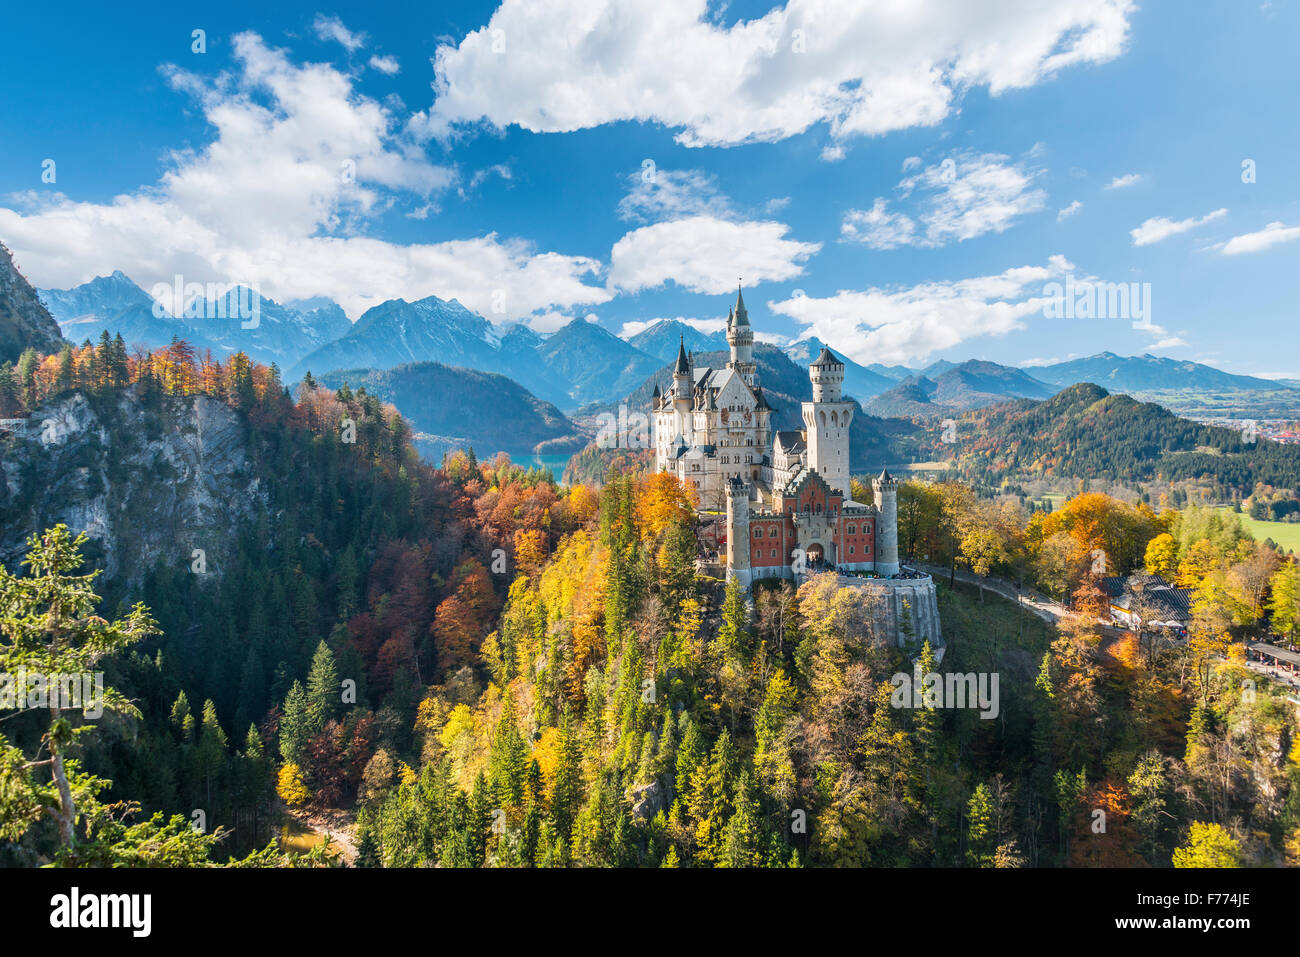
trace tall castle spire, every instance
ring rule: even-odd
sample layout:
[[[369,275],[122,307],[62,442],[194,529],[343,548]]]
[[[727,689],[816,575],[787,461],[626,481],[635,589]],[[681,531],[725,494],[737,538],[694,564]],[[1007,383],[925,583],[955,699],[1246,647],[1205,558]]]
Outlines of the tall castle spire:
[[[738,295],[735,307],[735,321],[737,325],[749,326],[748,315],[743,299],[743,292],[738,283]]]
[[[749,324],[748,315],[743,299],[743,295],[738,287],[738,295],[734,310],[729,311],[726,336],[731,352],[731,357],[727,367],[738,373],[751,388],[757,388],[756,364],[753,360],[753,332]]]

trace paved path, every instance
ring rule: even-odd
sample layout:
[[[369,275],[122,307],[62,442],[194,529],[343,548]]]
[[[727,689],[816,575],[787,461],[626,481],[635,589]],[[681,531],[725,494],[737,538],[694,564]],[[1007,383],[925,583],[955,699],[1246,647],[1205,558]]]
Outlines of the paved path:
[[[979,576],[966,570],[958,569],[955,575],[956,579],[969,584],[984,587],[1012,601],[1018,601],[1045,621],[1053,623],[1071,613],[1059,603],[1028,588],[1018,591],[1013,583],[1000,578]],[[1243,663],[1248,669],[1294,690],[1300,691],[1300,674],[1291,674],[1282,669],[1262,662],[1248,661]],[[929,572],[936,580],[948,581],[952,573],[947,567],[911,562],[909,566]],[[1119,635],[1121,630],[1102,626],[1104,632]],[[1293,696],[1292,700],[1300,706],[1300,697]],[[1268,650],[1276,652],[1276,648],[1270,646]],[[1284,652],[1285,658],[1294,653]]]
[[[1061,604],[1029,588],[1017,589],[1014,583],[995,577],[983,577],[962,569],[957,569],[955,576],[957,580],[977,586],[981,586],[1012,601],[1017,602],[1045,621],[1053,623],[1070,613]],[[933,576],[936,581],[948,581],[952,573],[949,568],[911,561],[910,566],[925,571]]]

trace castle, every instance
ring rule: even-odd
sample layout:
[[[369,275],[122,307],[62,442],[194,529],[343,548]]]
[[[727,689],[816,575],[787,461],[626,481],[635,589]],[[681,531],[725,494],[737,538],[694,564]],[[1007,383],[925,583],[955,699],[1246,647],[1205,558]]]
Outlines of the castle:
[[[726,334],[731,356],[724,368],[696,367],[681,343],[670,389],[663,393],[656,384],[651,403],[651,423],[656,471],[669,471],[696,489],[703,509],[726,513],[726,571],[747,587],[754,579],[768,577],[794,578],[799,571],[828,567],[898,576],[897,483],[885,470],[873,482],[876,505],[854,502],[850,482],[849,429],[855,406],[841,395],[845,366],[826,347],[810,367],[813,401],[802,403],[803,430],[772,431],[772,411],[760,387],[753,355],[754,337],[741,291],[728,315]]]

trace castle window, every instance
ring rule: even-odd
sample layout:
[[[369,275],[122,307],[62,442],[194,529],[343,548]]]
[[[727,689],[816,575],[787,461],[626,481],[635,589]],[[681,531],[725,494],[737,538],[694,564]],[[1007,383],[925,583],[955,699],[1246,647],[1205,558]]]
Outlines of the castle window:
[[[849,525],[847,531],[850,536],[856,534],[856,526],[852,525]]]
[[[777,552],[774,548],[771,551],[770,557],[774,559],[777,557]]]
[[[849,547],[849,554],[851,555],[855,554],[855,548],[852,544]]]

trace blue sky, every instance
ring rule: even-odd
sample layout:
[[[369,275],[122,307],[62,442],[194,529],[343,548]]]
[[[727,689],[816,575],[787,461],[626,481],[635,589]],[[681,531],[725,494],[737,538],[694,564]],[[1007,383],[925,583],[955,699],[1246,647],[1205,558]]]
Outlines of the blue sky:
[[[1300,376],[1296,303],[1300,298],[1300,75],[1298,3],[920,0],[906,5],[821,0],[779,6],[648,0],[508,0],[504,4],[213,5],[195,13],[160,3],[117,14],[98,4],[63,4],[55,31],[48,8],[15,6],[0,42],[0,236],[35,285],[62,288],[120,268],[147,290],[179,273],[188,281],[249,282],[280,301],[326,295],[353,316],[385,298],[455,297],[497,322],[525,321],[544,332],[583,315],[621,333],[666,316],[717,325],[743,276],[756,332],[777,339],[817,334],[861,362],[915,363],[975,357],[1026,365],[1107,350],[1195,359],[1245,373]],[[1102,318],[1053,318],[1043,300],[1067,274],[1076,281],[1149,284],[1148,310]]]

